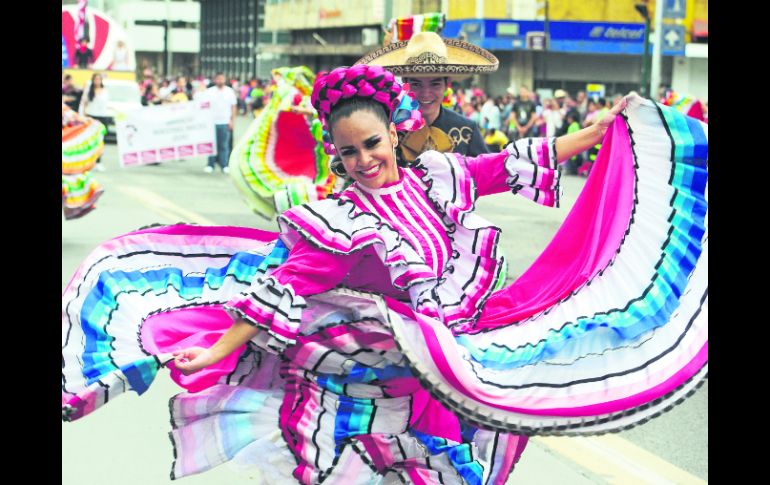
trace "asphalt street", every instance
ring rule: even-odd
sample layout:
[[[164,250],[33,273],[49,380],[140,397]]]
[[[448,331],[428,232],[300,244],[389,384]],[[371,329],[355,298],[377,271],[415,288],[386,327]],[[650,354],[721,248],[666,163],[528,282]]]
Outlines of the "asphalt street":
[[[707,381],[694,395],[665,414],[631,430],[609,435],[580,438],[533,438],[508,483],[531,485],[646,484],[702,484],[708,482],[708,385]],[[94,173],[106,190],[95,211],[78,220],[62,221],[62,290],[84,257],[100,242],[152,223],[194,222],[199,224],[247,226],[276,231],[275,223],[260,218],[249,211],[229,177],[221,173],[204,174],[205,159],[199,158],[124,169],[119,166],[116,145],[109,144],[102,159],[107,171]],[[150,485],[171,483],[170,474],[173,452],[169,437],[168,398],[181,391],[162,371],[145,395],[126,394],[79,421],[62,424],[62,485]],[[584,179],[568,175],[563,181],[564,195],[561,208],[555,209],[538,206],[525,199],[504,194],[487,197],[478,202],[478,213],[503,228],[502,248],[509,262],[509,279],[517,277],[535,260],[559,227],[583,186]],[[240,473],[225,465],[181,481],[186,485],[260,483],[259,477]],[[235,140],[244,132],[251,118],[239,117],[236,127]]]

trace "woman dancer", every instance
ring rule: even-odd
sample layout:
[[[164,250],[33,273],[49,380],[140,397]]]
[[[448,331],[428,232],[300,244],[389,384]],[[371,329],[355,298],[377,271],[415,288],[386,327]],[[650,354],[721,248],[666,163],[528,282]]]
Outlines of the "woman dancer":
[[[129,388],[143,393],[162,363],[173,360],[171,376],[189,391],[172,399],[173,478],[200,472],[231,459],[259,466],[266,479],[352,483],[378,477],[420,483],[504,483],[527,438],[510,434],[585,434],[622,429],[655,416],[695,389],[707,371],[706,131],[672,110],[631,96],[623,117],[619,103],[602,122],[567,137],[518,140],[500,153],[473,158],[427,151],[409,168],[395,165],[396,129],[390,122],[400,89],[390,73],[376,67],[339,68],[316,80],[312,101],[329,131],[352,185],[336,197],[293,208],[278,217],[281,235],[248,229],[174,226],[139,231],[104,243],[81,266],[63,294],[63,418],[79,419]],[[602,139],[604,148],[578,202],[548,248],[512,286],[499,290],[502,261],[495,249],[500,230],[473,213],[476,197],[508,190],[544,205],[558,205],[558,163]]]
[[[328,157],[324,150],[320,122],[310,106],[309,98],[315,76],[307,67],[301,66],[293,68],[285,67],[272,70],[275,86],[270,102],[260,113],[236,145],[230,158],[231,176],[249,207],[258,215],[270,219],[292,206],[324,198],[331,193],[335,180],[334,175],[329,172]]]

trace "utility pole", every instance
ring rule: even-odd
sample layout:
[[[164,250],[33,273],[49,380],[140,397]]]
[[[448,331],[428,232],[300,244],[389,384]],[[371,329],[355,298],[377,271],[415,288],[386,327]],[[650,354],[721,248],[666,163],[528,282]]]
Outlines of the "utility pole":
[[[643,49],[642,68],[640,88],[640,94],[644,97],[649,96],[648,90],[649,88],[649,44],[650,24],[650,20],[647,0],[640,3],[635,4],[635,8],[640,15],[642,15],[645,21],[644,40]]]
[[[172,50],[170,45],[171,37],[171,15],[170,0],[166,0],[165,4],[166,6],[166,19],[165,24],[164,47],[165,60],[164,64],[165,68],[165,73],[166,77],[171,76],[172,62]]]
[[[652,58],[652,69],[651,80],[649,88],[650,97],[657,97],[657,91],[661,81],[662,48],[663,46],[663,21],[664,2],[657,0],[655,10],[655,35]]]
[[[543,31],[545,34],[545,39],[543,42],[543,81],[544,83],[548,82],[548,44],[550,44],[550,27],[548,21],[548,0],[545,0],[545,20],[543,23]]]

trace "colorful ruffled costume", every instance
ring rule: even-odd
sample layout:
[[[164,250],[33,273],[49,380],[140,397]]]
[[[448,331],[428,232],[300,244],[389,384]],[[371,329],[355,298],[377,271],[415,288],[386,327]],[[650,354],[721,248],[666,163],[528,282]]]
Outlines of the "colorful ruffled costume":
[[[706,121],[704,115],[703,106],[700,100],[690,95],[682,95],[671,90],[669,90],[662,102],[667,106],[673,107],[683,113],[700,121]]]
[[[498,153],[469,158],[454,154],[424,153],[413,167],[400,169],[401,180],[373,191],[354,184],[335,197],[287,210],[278,218],[281,234],[237,227],[164,226],[140,230],[103,243],[83,262],[64,291],[62,319],[62,418],[79,419],[129,389],[143,394],[173,350],[194,345],[210,346],[238,315],[262,330],[251,342],[215,366],[185,377],[169,365],[172,378],[187,390],[172,399],[173,478],[199,473],[228,460],[255,465],[270,483],[367,483],[378,476],[408,483],[505,483],[526,441],[525,435],[580,435],[620,430],[645,421],[676,404],[701,384],[708,368],[707,126],[668,107],[635,97],[606,133],[596,165],[562,227],[532,266],[510,286],[496,290],[503,261],[495,246],[501,230],[474,212],[477,197],[507,190],[549,207],[559,204],[559,184],[554,139],[522,139]]]
[[[328,156],[323,152],[322,130],[320,122],[315,114],[309,126],[304,115],[288,110],[293,106],[309,106],[308,100],[315,76],[308,68],[302,66],[294,68],[285,67],[274,70],[273,75],[276,82],[271,99],[236,145],[230,158],[231,176],[251,209],[257,214],[269,219],[289,208],[300,204],[325,198],[332,190],[335,180],[328,167]]]
[[[81,217],[95,208],[95,203],[103,192],[103,188],[92,176],[91,172],[97,160],[103,152],[106,129],[102,123],[92,118],[80,116],[68,106],[62,104],[62,206],[65,219],[72,219]]]

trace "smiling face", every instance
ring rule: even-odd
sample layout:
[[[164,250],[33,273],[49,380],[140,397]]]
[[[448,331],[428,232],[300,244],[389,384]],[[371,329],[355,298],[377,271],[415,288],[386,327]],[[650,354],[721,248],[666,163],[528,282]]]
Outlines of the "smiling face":
[[[332,138],[343,165],[348,175],[358,184],[371,189],[377,189],[386,184],[397,181],[399,176],[394,153],[394,148],[397,143],[397,135],[394,123],[385,125],[380,118],[369,110],[356,110],[348,116],[337,119],[331,127]]]
[[[414,93],[419,104],[423,117],[427,119],[431,122],[437,117],[440,110],[442,100],[447,87],[446,78],[442,77],[437,77],[433,78],[409,78],[404,80],[408,82],[410,91]]]

